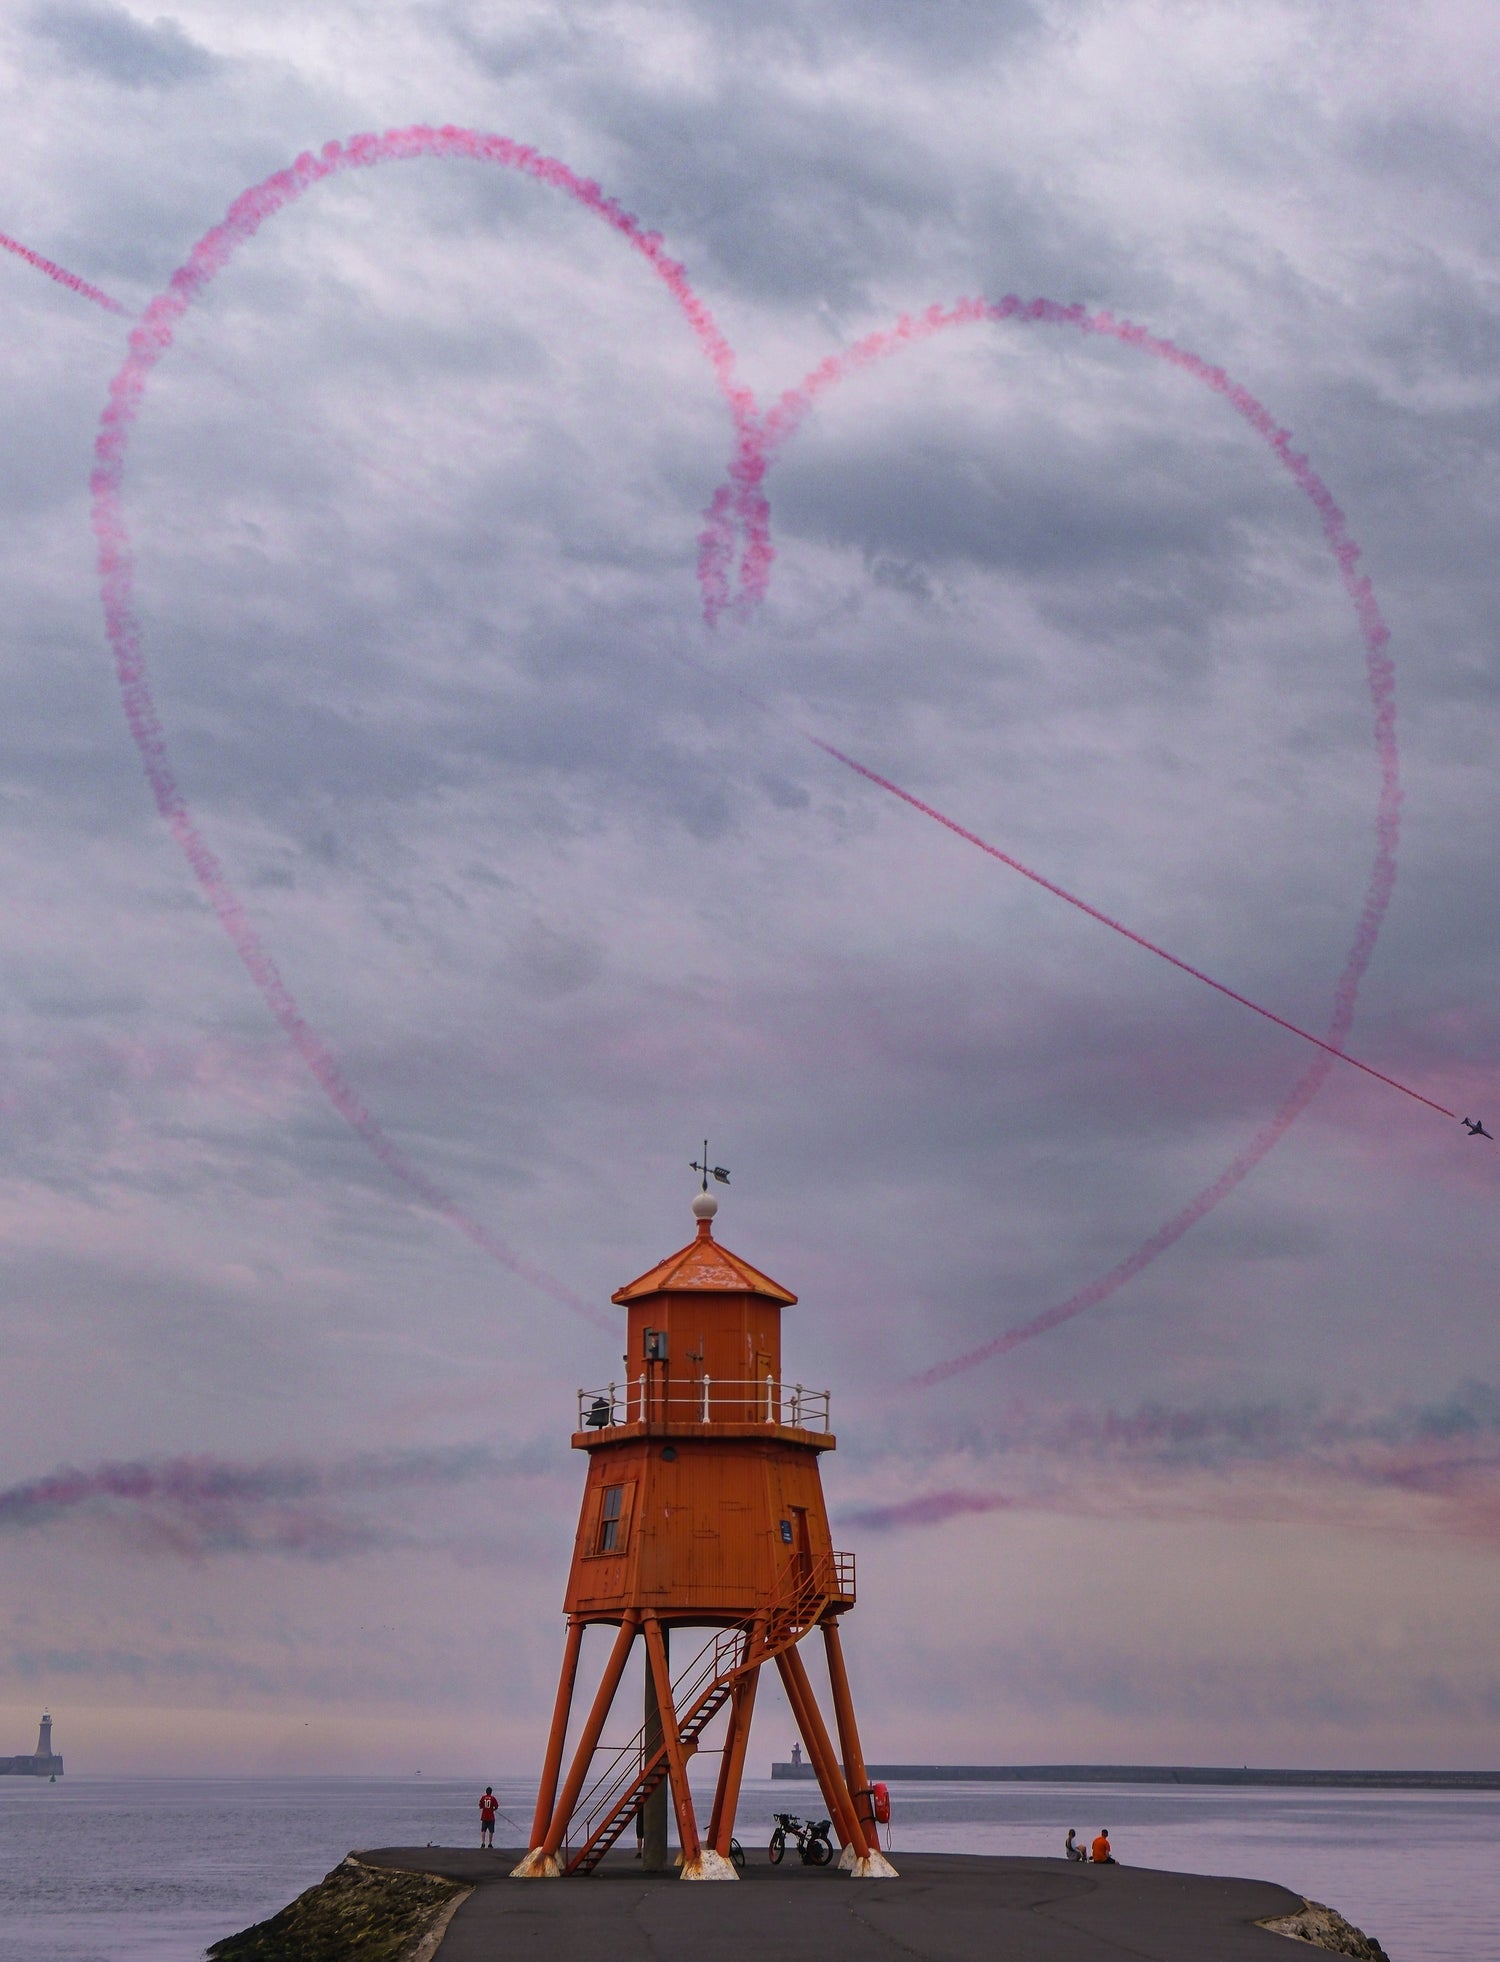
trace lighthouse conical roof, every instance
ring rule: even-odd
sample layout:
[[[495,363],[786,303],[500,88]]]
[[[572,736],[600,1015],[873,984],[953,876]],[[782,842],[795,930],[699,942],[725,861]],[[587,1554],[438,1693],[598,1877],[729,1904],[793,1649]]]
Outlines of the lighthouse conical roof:
[[[611,1295],[614,1303],[623,1304],[657,1293],[721,1290],[755,1293],[787,1306],[795,1303],[798,1297],[712,1239],[710,1220],[700,1218],[698,1235],[690,1243]]]

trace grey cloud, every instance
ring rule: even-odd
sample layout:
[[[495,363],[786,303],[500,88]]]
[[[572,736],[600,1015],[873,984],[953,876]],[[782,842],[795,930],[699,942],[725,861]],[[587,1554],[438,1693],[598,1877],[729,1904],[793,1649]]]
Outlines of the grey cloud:
[[[448,1490],[514,1469],[487,1446],[468,1445],[435,1451],[384,1451],[331,1462],[303,1458],[240,1463],[209,1457],[107,1463],[83,1469],[67,1467],[0,1492],[0,1532],[40,1532],[76,1516],[101,1532],[139,1550],[193,1560],[225,1554],[281,1555],[328,1563],[419,1540],[390,1518],[390,1506],[398,1496],[427,1489]],[[380,1517],[360,1516],[359,1501],[379,1499]]]
[[[207,78],[217,65],[214,56],[189,36],[175,19],[160,16],[147,26],[123,7],[98,4],[80,4],[78,0],[52,0],[30,14],[31,31],[51,43],[70,66],[129,88],[168,88]]]
[[[671,0],[656,11],[658,23],[703,28],[720,46],[758,47],[765,57],[788,69],[804,63],[810,68],[823,67],[864,54],[891,55],[903,61],[943,69],[950,61],[981,62],[1042,24],[1042,14],[1025,0],[949,0],[920,16],[896,0],[829,0],[815,9],[796,4],[796,0],[770,0],[750,13],[726,0]],[[595,2],[572,9],[566,27],[549,15],[514,26],[497,21],[493,11],[454,5],[446,9],[446,24],[471,54],[496,63],[499,74],[512,72],[505,53],[534,49],[555,57],[566,46],[582,52],[615,46],[620,22],[615,9]]]
[[[1176,1403],[1154,1398],[1132,1408],[1074,1405],[1051,1401],[990,1403],[988,1425],[969,1427],[951,1441],[977,1464],[993,1463],[998,1477],[1013,1479],[1012,1496],[994,1503],[1017,1504],[1029,1475],[1032,1493],[1054,1491],[1053,1477],[1090,1492],[1095,1465],[1179,1474],[1207,1472],[1229,1476],[1244,1468],[1322,1469],[1331,1479],[1448,1491],[1475,1477],[1482,1481],[1500,1467],[1500,1393],[1493,1384],[1475,1379],[1434,1403],[1338,1404],[1316,1394],[1237,1402]],[[944,1489],[896,1505],[897,1523],[926,1524],[982,1507],[976,1493]],[[1038,1464],[1046,1473],[1039,1489],[1034,1480]]]
[[[137,1684],[147,1680],[230,1682],[262,1691],[277,1685],[274,1676],[242,1658],[226,1654],[221,1644],[194,1649],[171,1648],[149,1651],[104,1645],[70,1648],[33,1648],[28,1645],[13,1651],[11,1667],[20,1679],[44,1681],[51,1678],[99,1680],[118,1677]]]
[[[888,555],[897,563],[939,567],[960,559],[981,565],[1026,568],[1055,579],[1066,565],[1068,583],[1149,563],[1166,600],[1181,581],[1174,560],[1191,574],[1194,590],[1191,618],[1199,622],[1219,590],[1235,524],[1244,522],[1248,488],[1224,470],[1218,496],[1204,500],[1201,479],[1192,490],[1182,477],[1180,449],[1160,442],[1119,444],[1027,416],[1018,427],[979,432],[952,422],[938,429],[904,416],[869,437],[857,429],[844,454],[833,460],[816,432],[784,474],[773,477],[772,494],[777,514],[792,530]]]
[[[516,962],[527,983],[541,996],[552,999],[584,989],[599,978],[605,963],[604,949],[598,941],[552,928],[541,922],[536,922],[518,938]]]
[[[694,543],[730,443],[706,367],[631,254],[534,185],[426,164],[344,178],[265,229],[204,301],[153,386],[127,486],[151,675],[182,783],[283,974],[380,1122],[490,1226],[596,1300],[690,1231],[676,1184],[706,1125],[736,1172],[723,1237],[803,1293],[788,1352],[841,1395],[839,1476],[973,1508],[972,1532],[1030,1530],[936,1460],[958,1440],[1010,1490],[991,1445],[1165,1481],[1269,1476],[1290,1459],[1347,1493],[1335,1456],[1385,1469],[1380,1503],[1427,1503],[1466,1451],[1492,1456],[1494,1207],[1483,1153],[1374,1086],[1337,1081],[1221,1213],[1096,1314],[937,1394],[891,1384],[1060,1300],[1138,1245],[1247,1140],[1298,1070],[1295,1046],[1039,895],[806,748],[804,723],[1267,1005],[1320,1029],[1369,863],[1374,776],[1354,626],[1311,515],[1221,402],[1133,356],[1019,328],[945,346],[830,398],[770,476],[775,572],[760,618],[700,634]],[[298,42],[233,64],[122,11],[52,6],[23,43],[14,206],[81,275],[157,284],[241,187],[323,138],[431,105],[537,142],[616,190],[683,254],[765,400],[843,341],[941,295],[1038,290],[1113,306],[1227,363],[1295,430],[1345,505],[1392,623],[1408,793],[1404,870],[1355,1033],[1360,1054],[1493,1119],[1496,967],[1494,389],[1485,134],[1451,90],[1402,124],[1403,75],[1339,10],[1235,66],[1248,16],[1210,7],[1207,41],[1152,48],[1149,8],[1110,42],[1098,10],[772,4],[657,9],[638,48],[612,39],[617,9],[513,15],[392,8],[336,75]],[[191,1449],[209,1412],[241,1459],[326,1427],[332,1442],[408,1391],[441,1435],[487,1354],[507,1424],[517,1368],[565,1477],[570,1388],[614,1367],[615,1342],[575,1332],[390,1184],[291,1061],[148,803],[101,648],[86,499],[90,446],[120,334],[7,260],[16,327],[3,392],[17,441],[0,470],[8,618],[0,839],[12,984],[0,1058],[7,1186],[7,1482],[57,1461],[125,1463]],[[1265,1715],[1276,1698],[1183,1666],[1198,1702]],[[1087,1612],[1056,1622],[1058,1694],[1087,1674]],[[938,1685],[970,1708],[994,1684],[993,1658]],[[107,119],[80,115],[101,71],[127,86]],[[1073,1434],[1006,1414],[1025,1402],[1081,1414]],[[1152,1689],[1117,1693],[1148,1755]],[[974,1608],[976,1646],[1006,1606]]]
[[[816,9],[796,4],[796,0],[773,0],[749,13],[727,0],[702,0],[701,4],[681,9],[683,15],[699,19],[714,30],[789,66],[798,61],[812,71],[825,70],[857,57],[875,57],[942,73],[953,65],[987,65],[1041,25],[1040,12],[1024,0],[943,0],[943,4],[917,13],[897,0],[834,0]]]

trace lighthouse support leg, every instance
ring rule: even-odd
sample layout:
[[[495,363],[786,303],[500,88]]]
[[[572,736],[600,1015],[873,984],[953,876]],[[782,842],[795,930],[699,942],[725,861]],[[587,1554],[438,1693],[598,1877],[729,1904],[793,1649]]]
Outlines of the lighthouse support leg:
[[[542,1843],[552,1816],[581,1648],[584,1624],[570,1617],[567,1630],[565,1650],[529,1845],[538,1848]]]
[[[869,1847],[843,1777],[804,1666],[795,1646],[777,1653],[776,1660],[788,1698],[814,1766],[821,1790],[842,1844],[854,1846],[856,1860],[868,1860]]]
[[[870,1849],[867,1865],[858,1877],[895,1877],[895,1870],[880,1849],[878,1825],[874,1812],[873,1794],[861,1746],[837,1620],[831,1619],[822,1625],[840,1749],[846,1780]]]
[[[643,1872],[665,1872],[668,1867],[669,1834],[668,1829],[669,1783],[663,1779],[641,1802],[638,1812],[638,1852],[641,1858]],[[650,1764],[663,1747],[663,1722],[649,1645],[646,1649],[644,1673],[644,1721],[641,1751],[641,1768]],[[670,1664],[670,1628],[663,1630],[663,1650]]]
[[[650,1669],[654,1680],[661,1727],[661,1741],[666,1759],[682,1854],[681,1877],[686,1880],[737,1878],[732,1866],[701,1846],[687,1773],[687,1758],[682,1746],[680,1726],[673,1699],[666,1645],[660,1621],[654,1614],[645,1617],[645,1637]]]
[[[759,1672],[758,1664],[738,1678],[733,1688],[728,1729],[725,1739],[709,1832],[709,1843],[719,1856],[729,1858],[739,1791],[746,1756]],[[756,1640],[760,1633],[759,1627],[751,1641]]]
[[[640,1618],[638,1611],[631,1610],[622,1622],[573,1758],[569,1772],[542,1843],[532,1848],[511,1877],[528,1878],[559,1878],[560,1870],[556,1857],[580,1793],[632,1647]]]

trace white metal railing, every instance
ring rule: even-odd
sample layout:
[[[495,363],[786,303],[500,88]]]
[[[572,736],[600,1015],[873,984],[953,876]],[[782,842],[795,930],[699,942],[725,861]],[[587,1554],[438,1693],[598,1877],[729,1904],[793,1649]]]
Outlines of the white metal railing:
[[[629,1382],[612,1382],[599,1390],[578,1390],[578,1429],[604,1429],[621,1424],[656,1422],[669,1424],[758,1423],[826,1432],[830,1431],[830,1392],[764,1378],[734,1379],[709,1376],[663,1378],[648,1369]]]

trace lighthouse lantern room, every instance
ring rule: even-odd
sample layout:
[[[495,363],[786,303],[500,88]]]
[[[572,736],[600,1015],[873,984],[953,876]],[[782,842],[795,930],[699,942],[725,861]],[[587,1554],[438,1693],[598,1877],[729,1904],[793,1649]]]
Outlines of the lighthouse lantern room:
[[[573,1447],[588,1453],[588,1469],[566,1598],[566,1647],[528,1852],[515,1875],[542,1878],[589,1873],[639,1817],[647,1868],[665,1864],[665,1806],[669,1794],[676,1817],[683,1879],[730,1879],[734,1820],[760,1670],[774,1662],[843,1850],[842,1865],[859,1878],[895,1876],[881,1851],[840,1638],[840,1621],[855,1602],[855,1558],[832,1545],[820,1475],[820,1456],[835,1448],[827,1395],[784,1380],[780,1315],[797,1297],[715,1240],[706,1146],[693,1240],[612,1296],[627,1312],[626,1375],[597,1391],[581,1391]],[[563,1762],[584,1631],[595,1623],[618,1631],[564,1776]],[[602,1749],[600,1741],[638,1636],[645,1652],[645,1722],[627,1745]],[[700,1830],[687,1767],[721,1712],[725,1718],[711,1815]],[[798,1646],[817,1631],[825,1646],[835,1728],[831,1736]],[[692,1657],[673,1673],[673,1634]],[[681,1642],[688,1629],[707,1632],[706,1642]]]

